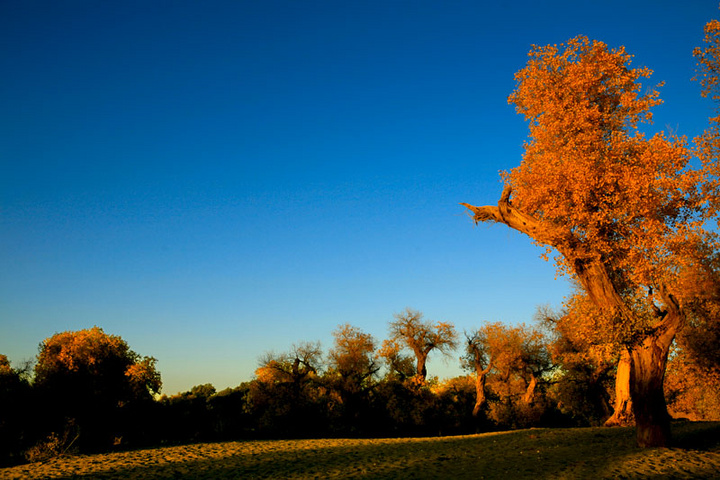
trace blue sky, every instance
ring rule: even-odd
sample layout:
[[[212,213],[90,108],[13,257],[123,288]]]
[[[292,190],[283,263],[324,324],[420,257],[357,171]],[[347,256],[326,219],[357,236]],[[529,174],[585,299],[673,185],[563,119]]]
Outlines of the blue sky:
[[[532,44],[560,43],[580,34],[617,46],[625,45],[637,65],[653,68],[652,83],[665,81],[653,127],[696,137],[713,111],[694,81],[693,47],[701,45],[703,24],[720,13],[715,1],[505,2],[349,1],[65,2],[13,1],[0,2],[0,272],[0,349],[15,365],[36,355],[39,342],[57,332],[98,326],[125,339],[135,352],[156,357],[168,395],[208,382],[220,389],[251,379],[263,351],[285,351],[295,342],[320,340],[326,350],[332,346],[331,330],[348,322],[383,340],[393,314],[409,307],[423,311],[428,319],[453,322],[460,332],[487,321],[530,322],[538,304],[559,305],[570,289],[526,238],[502,226],[474,226],[458,203],[495,204],[502,189],[498,172],[518,165],[528,128],[506,101]],[[445,376],[460,374],[456,360],[434,359],[429,374]]]

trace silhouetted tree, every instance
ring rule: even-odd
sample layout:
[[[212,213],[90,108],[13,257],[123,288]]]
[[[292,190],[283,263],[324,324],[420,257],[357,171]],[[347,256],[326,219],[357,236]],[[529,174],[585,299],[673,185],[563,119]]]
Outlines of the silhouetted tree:
[[[325,414],[323,406],[324,398],[319,370],[322,365],[322,352],[319,343],[306,342],[293,345],[290,351],[280,354],[266,353],[259,360],[260,367],[256,370],[256,380],[251,383],[249,395],[251,407],[257,423],[258,431],[263,435],[315,436],[326,429]]]
[[[41,343],[35,369],[34,386],[41,398],[43,411],[38,413],[46,416],[47,424],[51,431],[60,431],[69,419],[79,430],[79,444],[85,451],[109,447],[117,439],[128,434],[132,419],[122,416],[130,407],[143,402],[152,402],[152,395],[160,391],[161,385],[160,375],[155,366],[155,358],[141,357],[130,349],[125,341],[118,336],[105,334],[100,327],[72,332],[57,333]]]

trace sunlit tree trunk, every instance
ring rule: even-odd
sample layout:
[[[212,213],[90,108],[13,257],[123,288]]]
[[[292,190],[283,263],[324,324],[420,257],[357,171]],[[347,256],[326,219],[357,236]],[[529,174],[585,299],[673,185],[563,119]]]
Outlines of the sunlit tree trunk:
[[[530,405],[534,400],[535,396],[535,392],[537,384],[537,379],[535,375],[531,373],[531,379],[523,396],[522,400],[525,404]]]
[[[472,413],[473,417],[477,417],[482,409],[486,403],[485,387],[487,375],[492,367],[488,366],[487,368],[483,369],[478,365],[476,365],[476,379],[475,383],[476,395],[476,401]]]
[[[615,397],[614,410],[612,416],[606,420],[605,426],[625,426],[634,424],[634,420],[630,390],[630,377],[632,361],[629,351],[624,350],[618,363],[615,381]]]

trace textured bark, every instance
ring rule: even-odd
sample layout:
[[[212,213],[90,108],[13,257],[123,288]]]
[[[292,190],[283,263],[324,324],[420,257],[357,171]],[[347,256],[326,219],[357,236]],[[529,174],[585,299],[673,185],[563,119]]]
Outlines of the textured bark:
[[[615,381],[615,397],[614,410],[612,416],[606,420],[605,426],[626,426],[634,424],[634,417],[632,409],[632,403],[630,391],[630,376],[632,364],[632,360],[629,351],[624,350],[618,363]]]
[[[632,365],[630,380],[630,389],[632,398],[637,430],[637,442],[640,447],[667,447],[671,441],[670,426],[671,418],[667,410],[664,392],[664,378],[669,350],[678,330],[684,324],[684,319],[674,299],[668,295],[664,295],[668,310],[662,322],[651,335],[647,336],[637,345],[630,350]]]
[[[637,430],[637,442],[640,447],[667,447],[670,440],[670,419],[666,406],[663,390],[663,380],[668,349],[653,338],[647,338],[642,344],[632,350],[631,393],[633,398]]]
[[[472,413],[473,417],[477,417],[482,409],[486,403],[485,387],[487,375],[492,367],[489,366],[484,369],[476,365],[476,379],[475,383],[476,393],[476,401]]]

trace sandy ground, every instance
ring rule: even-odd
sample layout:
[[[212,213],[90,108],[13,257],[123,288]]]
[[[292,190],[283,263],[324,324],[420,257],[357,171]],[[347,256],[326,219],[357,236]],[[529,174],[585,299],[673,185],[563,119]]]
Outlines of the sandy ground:
[[[634,446],[634,430],[630,428],[538,429],[467,436],[402,439],[336,439],[251,441],[199,444],[85,456],[63,457],[46,462],[0,469],[0,478],[7,479],[173,479],[182,478],[215,479],[303,478],[410,479],[450,478],[455,479],[556,479],[621,478],[644,479],[687,478],[720,479],[720,423],[680,423],[674,427],[676,448],[641,450]]]

